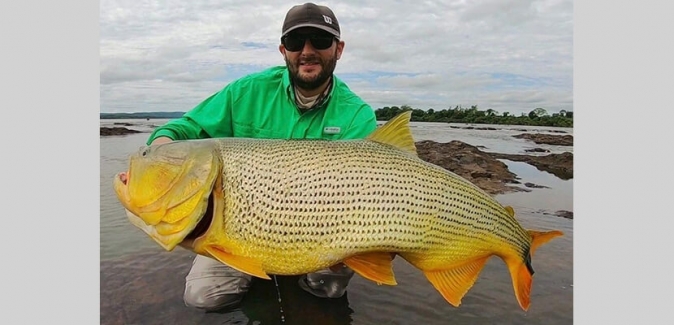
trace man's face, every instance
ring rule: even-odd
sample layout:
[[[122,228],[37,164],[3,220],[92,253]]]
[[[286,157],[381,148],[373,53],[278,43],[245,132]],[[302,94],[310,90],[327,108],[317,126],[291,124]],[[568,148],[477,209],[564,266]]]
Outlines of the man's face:
[[[300,28],[289,33],[279,47],[279,49],[284,56],[291,78],[296,86],[302,89],[309,90],[313,90],[319,87],[327,81],[333,73],[336,66],[336,61],[340,58],[344,45],[344,41],[338,41],[330,34],[317,28]]]

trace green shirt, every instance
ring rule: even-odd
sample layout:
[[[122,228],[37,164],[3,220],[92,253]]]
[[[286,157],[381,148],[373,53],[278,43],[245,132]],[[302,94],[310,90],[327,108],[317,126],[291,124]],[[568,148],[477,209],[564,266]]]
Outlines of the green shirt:
[[[290,81],[289,72],[285,66],[279,66],[246,76],[227,85],[220,91],[212,95],[179,118],[168,122],[164,125],[156,128],[147,141],[149,145],[156,137],[165,136],[175,140],[228,137],[295,139],[299,138],[328,139],[354,139],[367,137],[376,127],[376,119],[373,109],[349,89],[346,84],[333,75],[333,85],[325,100],[319,106],[302,113],[295,104],[295,96]]]

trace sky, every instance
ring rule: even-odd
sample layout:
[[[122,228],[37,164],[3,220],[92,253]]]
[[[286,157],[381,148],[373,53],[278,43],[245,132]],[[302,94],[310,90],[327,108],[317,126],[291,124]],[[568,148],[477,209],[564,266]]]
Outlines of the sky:
[[[408,105],[417,109],[442,109],[477,106],[481,110],[491,109],[518,115],[542,106],[550,114],[564,110],[573,112],[573,1],[566,0],[350,1],[315,1],[330,7],[339,21],[345,47],[334,73],[373,108]],[[187,111],[237,78],[284,63],[278,48],[283,20],[288,9],[304,1],[144,0],[100,0],[100,112]]]

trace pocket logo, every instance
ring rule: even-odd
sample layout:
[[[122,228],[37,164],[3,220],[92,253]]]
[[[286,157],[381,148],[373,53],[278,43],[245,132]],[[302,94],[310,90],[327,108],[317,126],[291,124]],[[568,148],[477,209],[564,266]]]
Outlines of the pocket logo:
[[[338,134],[341,132],[341,128],[339,127],[325,127],[324,126],[323,133],[328,134]]]

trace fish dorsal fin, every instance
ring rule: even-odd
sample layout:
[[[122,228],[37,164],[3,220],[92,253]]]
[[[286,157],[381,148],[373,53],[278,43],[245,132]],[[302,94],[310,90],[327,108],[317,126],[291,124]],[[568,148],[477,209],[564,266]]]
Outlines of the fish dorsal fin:
[[[451,304],[456,307],[460,305],[463,297],[476,281],[480,272],[483,268],[490,256],[484,256],[453,268],[441,270],[429,271],[424,271],[425,276],[442,296]]]
[[[392,262],[394,255],[384,252],[380,253],[366,253],[351,257],[347,259],[343,262],[355,272],[367,279],[375,282],[378,284],[397,285],[392,269]]]
[[[383,125],[379,127],[368,136],[367,139],[381,143],[388,144],[411,154],[417,155],[416,147],[409,125],[412,111],[406,111],[397,115]]]

